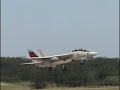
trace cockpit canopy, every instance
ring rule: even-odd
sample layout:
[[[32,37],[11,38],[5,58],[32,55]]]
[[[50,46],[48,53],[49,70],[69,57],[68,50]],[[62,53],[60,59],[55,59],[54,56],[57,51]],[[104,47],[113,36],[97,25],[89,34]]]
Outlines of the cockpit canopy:
[[[84,49],[74,49],[76,50],[72,50],[72,52],[81,51],[86,52],[90,52],[88,50]]]

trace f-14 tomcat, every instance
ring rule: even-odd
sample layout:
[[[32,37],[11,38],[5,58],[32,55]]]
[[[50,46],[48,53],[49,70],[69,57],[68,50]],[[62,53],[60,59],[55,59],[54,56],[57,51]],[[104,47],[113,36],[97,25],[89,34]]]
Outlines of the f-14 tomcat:
[[[24,64],[33,65],[37,67],[48,67],[48,70],[51,71],[53,67],[56,67],[57,65],[61,65],[62,63],[63,67],[64,68],[62,68],[64,72],[66,69],[65,64],[75,60],[80,60],[81,62],[81,64],[83,64],[83,60],[85,59],[88,60],[94,58],[94,56],[98,55],[98,53],[91,51],[90,51],[83,49],[76,49],[74,50],[69,52],[65,54],[55,55],[49,56],[45,54],[42,50],[38,50],[38,54],[40,55],[38,55],[31,50],[28,50],[29,56],[31,56],[26,59],[28,59],[32,61],[33,62],[27,63],[22,63]]]

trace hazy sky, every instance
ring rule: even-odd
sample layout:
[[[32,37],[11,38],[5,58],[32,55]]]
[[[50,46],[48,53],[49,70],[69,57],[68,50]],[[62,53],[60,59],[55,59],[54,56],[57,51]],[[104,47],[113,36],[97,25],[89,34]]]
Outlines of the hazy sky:
[[[82,48],[98,52],[99,56],[114,57],[118,57],[119,55],[119,11],[118,13],[119,7],[119,0],[1,0],[1,32],[2,36],[1,41],[1,55],[4,56],[24,56],[28,55],[27,52],[28,49],[31,49],[35,51],[38,49],[42,49],[50,55],[55,54],[67,53],[70,49],[71,50],[78,48]]]

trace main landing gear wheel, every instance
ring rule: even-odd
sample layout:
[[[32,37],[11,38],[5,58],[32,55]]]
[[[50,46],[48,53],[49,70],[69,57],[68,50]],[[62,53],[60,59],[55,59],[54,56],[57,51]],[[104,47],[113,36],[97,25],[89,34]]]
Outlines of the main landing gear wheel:
[[[63,59],[63,61],[66,61],[66,59]]]
[[[81,65],[83,65],[83,62],[81,62]]]
[[[32,65],[35,67],[35,64]]]
[[[48,67],[48,70],[51,71],[52,71],[52,67]]]
[[[65,71],[66,71],[66,66],[64,64],[62,70]]]

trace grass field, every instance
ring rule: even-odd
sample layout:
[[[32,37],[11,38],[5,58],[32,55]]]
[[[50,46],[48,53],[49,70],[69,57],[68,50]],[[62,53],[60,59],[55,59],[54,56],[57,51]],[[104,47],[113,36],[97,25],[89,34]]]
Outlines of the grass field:
[[[21,83],[1,83],[1,90],[31,90],[29,86],[27,84]]]
[[[43,89],[41,90],[119,90],[119,87],[117,86],[113,87],[78,87],[74,88],[60,87],[54,87]],[[34,90],[36,89],[32,89],[29,87],[29,83],[13,83],[15,84],[11,83],[1,83],[1,90]]]

